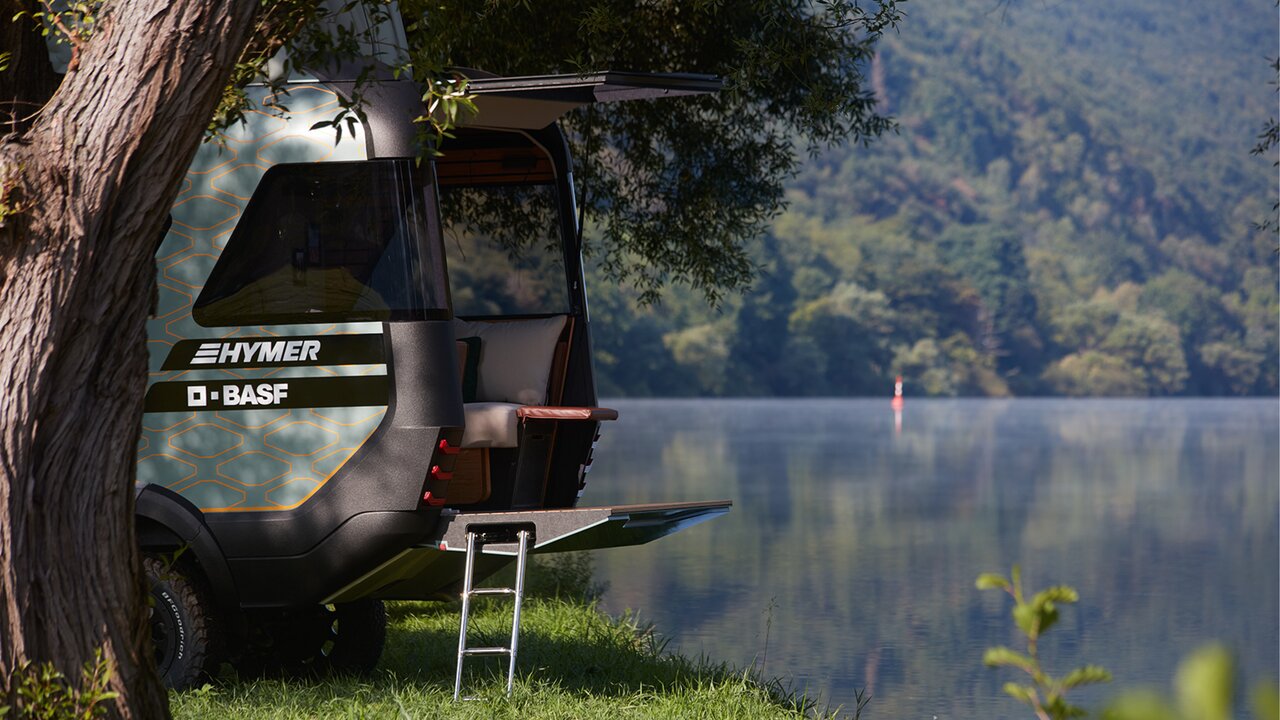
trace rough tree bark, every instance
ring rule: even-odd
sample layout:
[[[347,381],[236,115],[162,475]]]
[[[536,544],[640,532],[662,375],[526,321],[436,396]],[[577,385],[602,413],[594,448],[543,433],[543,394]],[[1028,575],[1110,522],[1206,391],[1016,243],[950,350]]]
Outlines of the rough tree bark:
[[[6,200],[24,203],[25,211],[0,228],[0,705],[14,701],[11,673],[22,660],[49,661],[72,679],[100,647],[116,669],[111,688],[121,694],[110,707],[112,717],[149,719],[168,716],[166,695],[152,667],[143,582],[132,529],[134,461],[146,372],[145,321],[155,291],[153,253],[169,206],[236,59],[247,40],[256,3],[197,0],[123,0],[104,4],[95,36],[82,48],[78,69],[68,74],[47,106],[25,133],[0,139],[0,176],[21,179]]]

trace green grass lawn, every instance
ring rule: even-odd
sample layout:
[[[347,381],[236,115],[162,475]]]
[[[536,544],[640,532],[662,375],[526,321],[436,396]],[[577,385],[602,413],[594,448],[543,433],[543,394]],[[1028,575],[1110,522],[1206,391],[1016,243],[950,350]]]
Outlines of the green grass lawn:
[[[667,653],[659,636],[627,619],[611,619],[597,610],[582,573],[585,561],[570,561],[568,565],[542,566],[530,575],[530,591],[524,607],[515,689],[510,699],[505,696],[505,658],[469,658],[463,691],[477,700],[455,703],[452,699],[460,604],[456,602],[388,603],[388,642],[380,665],[373,677],[312,680],[237,680],[233,674],[206,688],[170,695],[174,714],[178,719],[327,718],[733,718],[737,719],[835,717],[836,712],[817,708],[802,696],[788,692],[782,681],[761,681],[748,671]],[[509,600],[481,600],[474,604],[470,645],[506,645],[511,605]],[[841,716],[857,717],[852,708]]]

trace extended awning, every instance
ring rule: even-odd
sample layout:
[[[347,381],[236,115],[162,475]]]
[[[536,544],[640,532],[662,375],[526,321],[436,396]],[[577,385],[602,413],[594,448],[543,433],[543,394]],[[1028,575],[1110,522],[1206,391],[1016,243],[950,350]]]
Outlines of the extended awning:
[[[510,77],[476,77],[469,80],[468,92],[473,95],[478,111],[477,115],[464,121],[463,125],[507,129],[541,129],[551,124],[569,111],[588,104],[714,93],[723,87],[722,79],[712,75],[684,73],[639,73],[606,71],[599,73]]]

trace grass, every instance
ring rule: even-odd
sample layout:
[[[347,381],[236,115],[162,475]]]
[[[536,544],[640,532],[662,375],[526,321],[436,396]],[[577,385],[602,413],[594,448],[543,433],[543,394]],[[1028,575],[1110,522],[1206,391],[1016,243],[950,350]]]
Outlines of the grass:
[[[201,689],[170,695],[174,717],[182,719],[414,718],[513,718],[525,719],[598,718],[835,718],[841,713],[817,707],[809,698],[791,693],[781,680],[761,680],[751,671],[665,652],[665,642],[652,631],[628,618],[608,618],[596,608],[587,559],[570,557],[551,564],[541,562],[531,570],[523,616],[515,687],[510,699],[505,694],[505,658],[469,658],[463,691],[478,699],[454,704],[452,697],[459,614],[459,602],[388,603],[388,643],[378,670],[371,678],[331,678],[316,680],[236,679],[233,674]],[[470,644],[505,644],[510,622],[510,601],[486,600],[474,603]],[[857,708],[844,716],[857,718]]]

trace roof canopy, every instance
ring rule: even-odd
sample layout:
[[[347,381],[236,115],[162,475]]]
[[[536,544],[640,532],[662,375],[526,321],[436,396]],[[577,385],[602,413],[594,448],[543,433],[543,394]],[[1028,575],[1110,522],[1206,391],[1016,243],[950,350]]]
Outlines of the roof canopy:
[[[637,73],[607,71],[599,73],[513,77],[482,77],[470,79],[468,86],[479,112],[463,124],[475,126],[511,129],[538,129],[548,126],[570,110],[596,103],[711,93],[719,91],[724,83],[714,75],[678,73]]]

